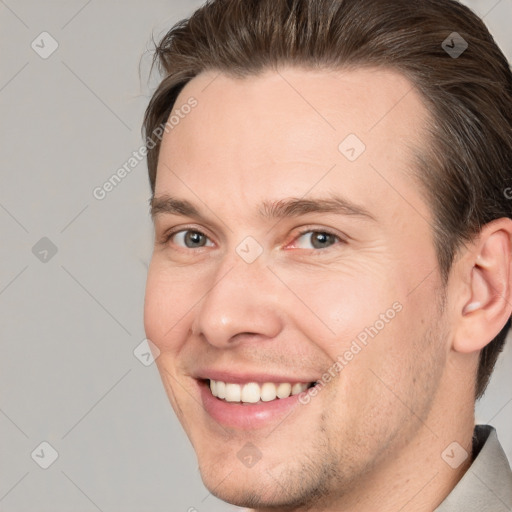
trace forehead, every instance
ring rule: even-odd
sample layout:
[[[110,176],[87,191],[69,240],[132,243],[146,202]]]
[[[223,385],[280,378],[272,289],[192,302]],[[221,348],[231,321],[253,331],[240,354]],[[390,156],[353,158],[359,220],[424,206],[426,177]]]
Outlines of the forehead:
[[[423,128],[428,115],[420,96],[410,82],[399,73],[384,69],[320,70],[287,68],[277,71],[267,71],[259,75],[236,78],[212,71],[206,72],[193,79],[182,91],[175,105],[174,112],[194,97],[198,105],[163,137],[158,168],[155,195],[179,191],[190,197],[190,191],[206,197],[214,190],[222,189],[224,197],[260,195],[259,200],[269,199],[261,192],[264,184],[266,196],[302,196],[313,188],[345,188],[350,196],[360,199],[372,189],[393,196],[402,189],[417,187],[410,178],[411,167],[415,165],[412,148],[421,148],[424,143]]]

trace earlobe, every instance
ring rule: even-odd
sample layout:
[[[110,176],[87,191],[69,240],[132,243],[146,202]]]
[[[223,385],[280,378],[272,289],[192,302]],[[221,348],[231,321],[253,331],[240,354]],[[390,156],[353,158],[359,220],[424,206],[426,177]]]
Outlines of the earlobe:
[[[499,333],[510,317],[512,310],[512,274],[511,269],[512,259],[511,251],[512,221],[508,219],[499,219],[484,226],[479,237],[464,259],[469,275],[465,284],[466,290],[466,298],[461,306],[459,327],[453,339],[453,350],[464,353],[470,353],[479,351],[487,345]]]

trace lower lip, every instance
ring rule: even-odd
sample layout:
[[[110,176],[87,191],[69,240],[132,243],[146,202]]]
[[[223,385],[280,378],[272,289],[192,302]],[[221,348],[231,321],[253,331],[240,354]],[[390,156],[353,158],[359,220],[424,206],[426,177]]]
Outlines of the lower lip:
[[[212,395],[208,383],[204,381],[198,381],[201,394],[202,402],[206,411],[215,421],[224,426],[240,429],[249,430],[264,427],[272,423],[282,421],[285,416],[295,407],[302,405],[299,401],[301,394],[293,395],[287,398],[277,399],[267,402],[259,402],[255,404],[244,404],[237,402],[227,402]]]

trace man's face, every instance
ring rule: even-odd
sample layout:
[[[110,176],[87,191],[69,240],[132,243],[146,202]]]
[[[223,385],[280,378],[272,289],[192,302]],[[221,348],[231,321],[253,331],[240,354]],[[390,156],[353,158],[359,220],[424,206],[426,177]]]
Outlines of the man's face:
[[[363,70],[333,72],[290,69],[242,79],[207,72],[190,81],[177,100],[176,110],[194,96],[198,106],[163,138],[154,193],[160,205],[155,216],[155,246],[148,277],[145,308],[145,333],[161,352],[157,362],[167,394],[196,451],[203,480],[212,493],[229,502],[245,506],[298,506],[310,500],[332,502],[397,457],[422,434],[445,366],[447,351],[439,302],[440,283],[428,205],[412,174],[415,165],[411,147],[424,145],[421,129],[427,112],[409,82],[391,71]],[[317,381],[316,386],[303,393],[295,394]]]

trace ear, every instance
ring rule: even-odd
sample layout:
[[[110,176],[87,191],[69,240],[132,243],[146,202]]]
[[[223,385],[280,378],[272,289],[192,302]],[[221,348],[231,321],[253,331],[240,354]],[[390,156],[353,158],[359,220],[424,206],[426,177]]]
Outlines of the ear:
[[[453,349],[462,353],[471,353],[479,351],[492,341],[505,325],[512,313],[512,219],[502,218],[485,225],[474,243],[465,250],[465,255],[459,260],[462,291],[459,287],[461,300],[457,302],[456,314],[459,318],[458,326],[453,339]]]

